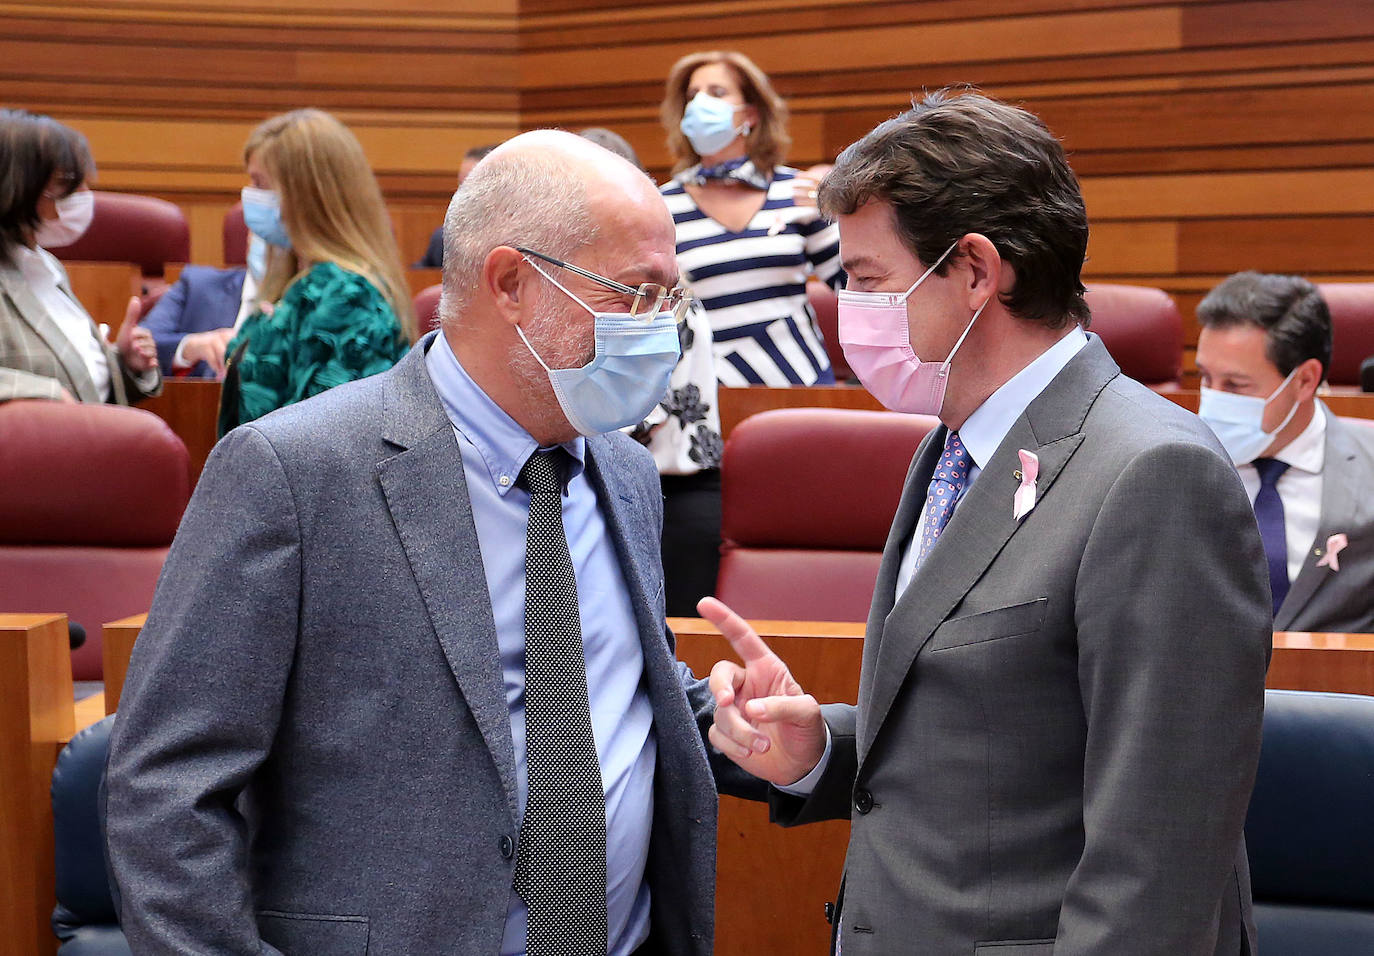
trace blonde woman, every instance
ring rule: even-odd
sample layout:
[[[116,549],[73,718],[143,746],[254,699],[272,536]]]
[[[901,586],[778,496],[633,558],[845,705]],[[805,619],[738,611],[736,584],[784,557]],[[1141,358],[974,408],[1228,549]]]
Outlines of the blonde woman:
[[[243,190],[244,217],[249,229],[269,243],[268,263],[259,293],[260,307],[245,320],[226,350],[230,358],[220,413],[220,433],[337,385],[381,372],[398,362],[415,338],[415,322],[397,248],[379,188],[355,136],[332,115],[306,108],[268,119],[252,133],[243,151],[251,186]]]

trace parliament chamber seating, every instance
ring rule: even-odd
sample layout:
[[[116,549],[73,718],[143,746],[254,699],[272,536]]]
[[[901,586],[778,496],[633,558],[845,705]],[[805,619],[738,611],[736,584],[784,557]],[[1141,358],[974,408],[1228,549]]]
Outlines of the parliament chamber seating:
[[[882,551],[910,463],[921,440],[939,423],[935,417],[831,408],[784,408],[753,415],[735,428],[727,441],[722,464],[722,555],[716,595],[744,617],[827,621],[866,621]]]
[[[432,330],[438,328],[439,322],[439,309],[442,292],[442,284],[433,284],[422,289],[413,296],[413,305],[419,335],[423,335]]]
[[[248,231],[244,219],[241,201],[237,202],[224,213],[222,228],[223,258],[226,267],[246,266],[247,258]]]
[[[0,611],[64,613],[83,626],[88,636],[84,645],[71,654],[75,680],[101,680],[101,625],[148,609],[157,578],[191,492],[188,455],[184,444],[160,418],[148,412],[124,407],[39,401],[13,401],[0,404],[0,487],[6,490],[0,498]]]
[[[134,263],[141,269],[144,292],[166,286],[164,271],[166,263],[184,263],[190,261],[190,233],[187,221],[181,209],[173,203],[157,198],[135,194],[95,191],[93,217],[89,229],[73,244],[49,250],[59,259],[67,261]]]
[[[838,324],[838,300],[837,293],[823,282],[812,280],[806,286],[810,304],[816,315],[817,323],[823,338],[824,344],[832,365],[837,383],[845,383],[856,379],[852,370],[847,362],[839,339]]]
[[[1374,355],[1374,283],[1326,283],[1317,285],[1331,313],[1333,333],[1333,351],[1327,381],[1334,387],[1359,387],[1361,362]]]
[[[1183,347],[1183,326],[1181,314],[1173,298],[1161,289],[1141,286],[1088,282],[1086,300],[1092,315],[1090,331],[1099,335],[1104,345],[1125,374],[1156,390],[1178,390],[1181,386]]]
[[[1245,828],[1260,952],[1288,956],[1352,956],[1374,952],[1374,828],[1369,807],[1374,804],[1374,698],[1350,694],[1269,689],[1266,693],[1261,759]]]

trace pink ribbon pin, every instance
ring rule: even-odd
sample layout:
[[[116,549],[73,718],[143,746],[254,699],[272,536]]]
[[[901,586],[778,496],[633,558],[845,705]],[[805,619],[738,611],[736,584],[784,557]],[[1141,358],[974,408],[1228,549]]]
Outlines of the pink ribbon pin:
[[[1031,511],[1036,501],[1036,482],[1039,464],[1037,455],[1029,451],[1022,449],[1017,451],[1021,462],[1020,483],[1014,497],[1014,519],[1018,521]]]
[[[1334,573],[1339,571],[1338,553],[1348,546],[1348,536],[1342,532],[1329,536],[1326,543],[1326,554],[1317,562],[1316,567],[1329,567]]]

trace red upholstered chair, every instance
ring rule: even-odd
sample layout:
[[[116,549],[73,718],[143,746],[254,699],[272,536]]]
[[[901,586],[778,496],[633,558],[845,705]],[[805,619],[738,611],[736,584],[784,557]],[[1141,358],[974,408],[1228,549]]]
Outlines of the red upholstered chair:
[[[1333,331],[1333,354],[1328,376],[1329,383],[1334,386],[1358,386],[1360,365],[1364,359],[1374,355],[1374,283],[1328,283],[1317,285],[1331,312]]]
[[[101,624],[148,610],[159,572],[190,496],[189,458],[184,444],[160,418],[148,412],[115,406],[37,401],[0,402],[0,597],[0,609],[9,612],[63,612],[86,629],[87,642],[72,655],[75,680],[101,679]]]
[[[49,250],[60,259],[70,261],[123,262],[137,263],[142,272],[145,290],[164,285],[164,265],[169,262],[184,263],[190,260],[190,241],[189,226],[180,208],[171,202],[147,196],[99,191],[95,191],[94,212],[90,228],[72,245]]]
[[[806,288],[810,304],[816,315],[818,325],[824,340],[824,346],[832,364],[836,381],[842,383],[856,378],[847,363],[840,343],[838,329],[838,306],[837,293],[822,281],[808,281]]]
[[[416,317],[419,334],[423,335],[430,331],[439,327],[439,308],[442,291],[442,284],[434,284],[419,291],[413,298],[413,307]]]
[[[234,204],[224,215],[222,228],[223,258],[226,266],[245,266],[247,261],[248,231],[243,217],[242,202]]]
[[[1182,317],[1174,300],[1164,290],[1149,287],[1098,283],[1088,283],[1086,300],[1092,314],[1090,330],[1100,336],[1104,345],[1125,374],[1148,386],[1162,390],[1175,390],[1181,387],[1183,340]]]
[[[767,411],[750,417],[735,427],[727,442],[722,467],[723,494],[722,555],[716,594],[740,614],[751,618],[838,621],[866,621],[883,548],[909,466],[921,439],[939,423],[931,416],[825,408],[792,408]]]

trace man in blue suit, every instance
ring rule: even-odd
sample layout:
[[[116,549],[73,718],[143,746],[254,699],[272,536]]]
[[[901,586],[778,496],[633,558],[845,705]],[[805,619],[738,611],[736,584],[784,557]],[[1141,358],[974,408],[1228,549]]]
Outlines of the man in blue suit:
[[[152,333],[157,347],[159,365],[164,375],[189,374],[194,377],[215,378],[224,373],[225,347],[232,336],[244,297],[247,270],[243,268],[222,269],[205,266],[188,265],[184,268],[178,281],[172,285],[140,324]]]

